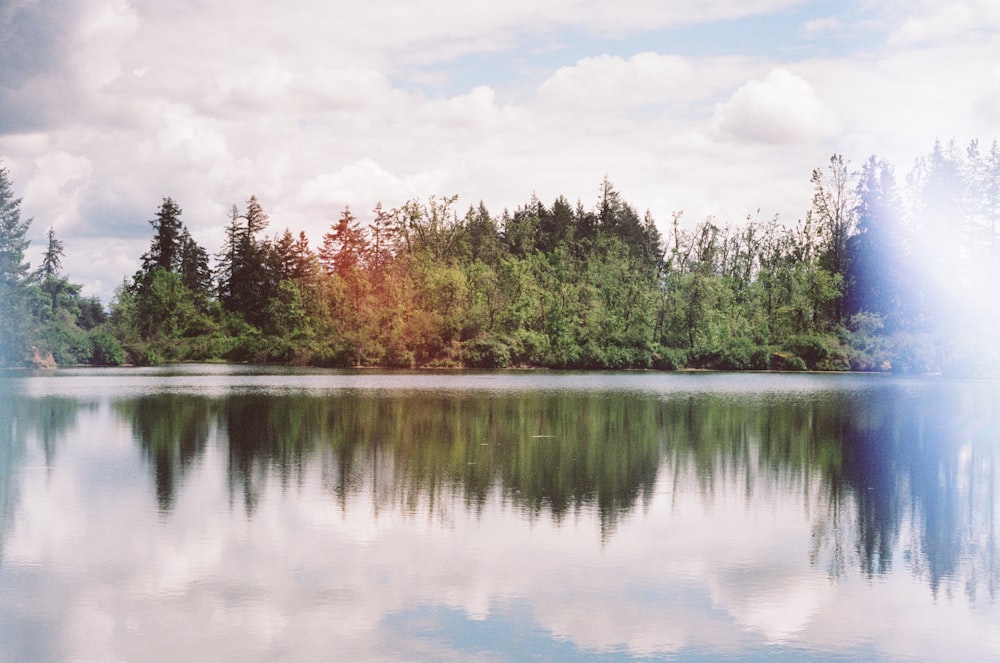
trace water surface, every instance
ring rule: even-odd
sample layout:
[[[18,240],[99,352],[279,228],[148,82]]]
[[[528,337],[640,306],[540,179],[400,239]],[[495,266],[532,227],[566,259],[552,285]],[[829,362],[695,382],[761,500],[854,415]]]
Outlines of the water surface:
[[[373,373],[221,366],[174,366],[154,369],[74,370],[0,376],[0,660],[384,660],[879,659],[978,660],[1000,657],[998,482],[1000,391],[995,383],[881,376],[817,375],[503,372],[497,373]]]

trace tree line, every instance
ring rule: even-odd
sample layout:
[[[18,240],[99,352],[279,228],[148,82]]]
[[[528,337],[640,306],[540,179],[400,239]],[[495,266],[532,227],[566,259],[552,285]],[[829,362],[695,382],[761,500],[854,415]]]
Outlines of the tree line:
[[[527,203],[495,216],[481,203],[460,211],[456,196],[410,200],[391,210],[379,204],[362,219],[344,207],[317,244],[288,228],[268,236],[271,220],[255,196],[229,213],[223,247],[213,257],[188,233],[178,202],[165,197],[151,222],[153,238],[137,272],[119,287],[106,313],[98,300],[84,297],[61,273],[62,244],[51,230],[41,266],[33,272],[24,258],[26,229],[5,170],[0,170],[0,326],[3,360],[9,365],[52,358],[56,363],[147,364],[173,360],[220,360],[332,366],[432,367],[675,368],[982,372],[992,369],[990,335],[1000,317],[996,302],[977,293],[995,281],[1000,263],[1000,148],[995,140],[987,151],[974,140],[963,150],[953,142],[936,144],[899,183],[892,164],[873,156],[856,169],[839,154],[812,172],[812,208],[793,226],[751,215],[735,225],[708,218],[690,227],[677,212],[663,234],[648,211],[641,215],[605,177],[592,207],[560,196],[548,205],[533,195]]]

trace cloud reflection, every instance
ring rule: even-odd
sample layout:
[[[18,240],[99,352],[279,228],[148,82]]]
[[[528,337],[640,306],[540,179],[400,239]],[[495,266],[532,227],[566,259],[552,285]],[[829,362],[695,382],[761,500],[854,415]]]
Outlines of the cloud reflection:
[[[980,657],[1000,651],[997,604],[997,395],[991,385],[871,379],[865,388],[799,394],[744,390],[670,394],[621,391],[404,392],[154,393],[106,397],[96,406],[29,396],[4,400],[2,430],[11,433],[0,480],[6,506],[0,574],[0,654],[16,660],[116,659],[191,660],[209,653],[219,659],[515,659],[516,652],[549,651],[554,657],[803,655],[862,657]]]

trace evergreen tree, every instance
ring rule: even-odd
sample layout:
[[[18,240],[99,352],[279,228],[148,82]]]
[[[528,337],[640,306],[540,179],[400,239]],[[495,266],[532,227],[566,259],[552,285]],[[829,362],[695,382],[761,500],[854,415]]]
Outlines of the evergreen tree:
[[[317,271],[317,257],[310,246],[308,238],[304,231],[300,231],[297,239],[293,247],[294,257],[294,265],[292,275],[294,279],[303,280],[309,279],[316,275]]]
[[[14,197],[12,184],[6,168],[0,166],[0,363],[7,364],[19,363],[26,358],[26,328],[27,302],[30,265],[24,259],[26,250],[30,242],[24,238],[32,220],[22,221],[20,217],[21,199]]]
[[[244,242],[251,242],[256,235],[266,229],[269,223],[269,217],[263,212],[263,208],[257,200],[254,194],[247,203],[247,208],[246,212],[243,216],[245,223],[245,229]]]
[[[217,278],[218,295],[221,302],[229,309],[229,303],[234,296],[234,276],[237,271],[240,252],[240,216],[237,206],[233,204],[230,211],[229,221],[225,229],[225,239],[220,252],[217,256],[216,274]]]
[[[872,156],[863,166],[857,185],[857,233],[848,239],[845,281],[847,311],[848,315],[866,312],[879,315],[892,331],[901,320],[902,281],[899,228],[901,204],[892,167],[887,163]]]
[[[560,246],[568,246],[575,241],[574,222],[574,215],[572,207],[565,197],[559,196],[548,211],[539,218],[539,248],[546,252],[553,250]]]
[[[369,245],[370,249],[367,261],[374,270],[382,270],[390,261],[392,254],[392,212],[383,210],[382,203],[378,202],[374,209],[374,218],[369,227],[371,240]]]
[[[142,271],[148,273],[157,267],[161,267],[168,272],[177,271],[180,263],[181,243],[184,230],[180,217],[182,210],[171,197],[165,197],[162,202],[155,218],[149,221],[155,232],[149,251],[142,256]]]
[[[278,279],[291,279],[295,277],[296,265],[296,251],[295,247],[296,241],[289,228],[286,228],[283,233],[275,238],[273,244],[276,261],[276,268]]]
[[[338,220],[324,236],[323,245],[319,252],[320,262],[325,268],[328,274],[338,273],[342,276],[353,270],[361,267],[369,250],[369,245],[365,231],[347,206]]]
[[[47,234],[48,243],[38,273],[43,279],[54,278],[59,274],[61,268],[61,260],[64,255],[64,250],[62,241],[56,238],[53,227],[50,227]]]
[[[484,263],[495,267],[500,259],[500,233],[496,222],[490,215],[484,203],[480,201],[478,207],[469,209],[464,222],[469,258],[474,261],[479,260]]]
[[[178,272],[185,287],[205,302],[210,297],[213,287],[213,279],[207,251],[192,238],[186,228],[182,228],[179,245],[179,257]]]
[[[271,266],[273,250],[269,242],[257,240],[256,235],[268,226],[268,218],[255,196],[251,196],[244,215],[239,215],[234,205],[230,224],[227,228],[227,237],[219,267],[220,301],[227,310],[242,315],[245,320],[259,327],[266,322],[269,301],[277,286],[278,280]]]

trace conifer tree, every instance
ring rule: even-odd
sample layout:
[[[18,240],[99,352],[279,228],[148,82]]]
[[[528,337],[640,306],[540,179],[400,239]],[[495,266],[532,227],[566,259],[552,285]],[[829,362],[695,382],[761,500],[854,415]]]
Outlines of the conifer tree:
[[[352,270],[361,267],[369,249],[369,245],[365,231],[347,206],[346,206],[339,219],[324,236],[323,245],[319,253],[321,263],[330,274],[337,273],[343,275]]]
[[[61,260],[64,255],[64,249],[62,241],[56,238],[54,228],[50,227],[47,233],[48,244],[38,271],[39,275],[43,278],[48,279],[55,278],[59,273],[62,267]]]
[[[0,166],[0,363],[5,364],[17,363],[24,359],[26,339],[27,291],[30,279],[29,274],[30,265],[24,260],[25,252],[30,242],[24,238],[32,219],[22,221],[20,217],[21,199],[14,197],[12,184],[6,168]]]
[[[169,272],[178,270],[180,259],[182,235],[185,232],[180,217],[182,210],[172,198],[165,196],[155,218],[149,221],[155,232],[149,251],[142,256],[142,270],[147,273],[152,272],[157,267],[161,267]]]

